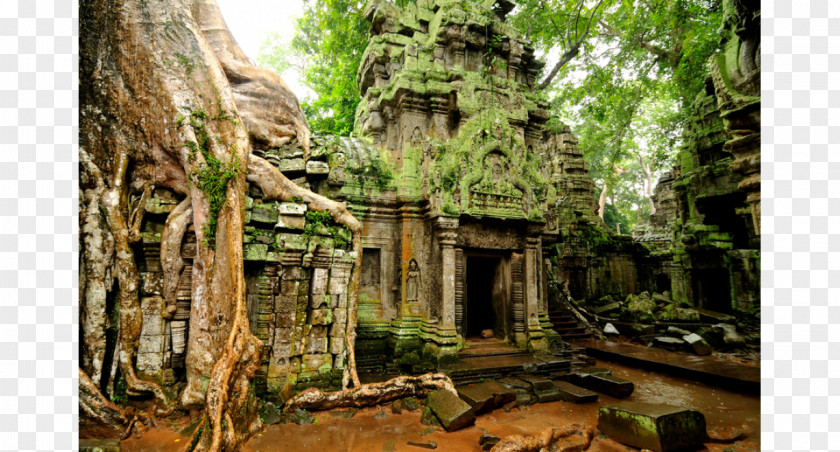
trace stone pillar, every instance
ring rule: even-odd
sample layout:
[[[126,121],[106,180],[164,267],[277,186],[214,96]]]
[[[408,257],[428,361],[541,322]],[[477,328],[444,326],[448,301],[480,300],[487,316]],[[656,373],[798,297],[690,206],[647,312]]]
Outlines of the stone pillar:
[[[454,246],[456,242],[458,222],[456,218],[441,217],[437,218],[438,237],[442,253],[441,298],[441,306],[438,326],[434,341],[440,345],[439,355],[449,355],[457,352],[459,341],[457,330],[455,326],[455,274],[456,270]]]
[[[419,229],[422,227],[420,209],[415,207],[403,206],[401,210],[401,233],[400,248],[401,262],[398,271],[400,275],[399,308],[399,315],[391,324],[392,345],[395,355],[399,356],[403,353],[413,351],[420,348],[422,344],[419,338],[421,325],[423,320],[424,306],[428,304],[426,287],[430,276],[427,271],[428,266],[422,256],[416,254],[416,250],[420,248],[419,243],[415,243]],[[419,299],[409,301],[408,286],[408,278],[409,268],[411,260],[416,260],[422,270],[415,284],[419,284]]]
[[[524,256],[525,268],[525,318],[529,349],[536,353],[544,353],[548,351],[548,343],[540,323],[540,309],[539,270],[542,255],[540,247],[541,242],[538,231],[534,231],[536,225],[529,225]]]

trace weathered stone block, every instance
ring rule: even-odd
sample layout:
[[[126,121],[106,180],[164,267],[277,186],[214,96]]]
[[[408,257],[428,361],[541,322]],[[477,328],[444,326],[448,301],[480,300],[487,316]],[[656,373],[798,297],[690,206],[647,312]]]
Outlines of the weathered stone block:
[[[477,385],[463,385],[455,388],[460,398],[471,406],[474,414],[479,414],[491,411],[493,408],[493,394],[484,387]]]
[[[251,210],[251,223],[275,224],[278,220],[278,212],[273,203],[269,204],[254,204]]]
[[[314,309],[310,311],[309,319],[309,323],[313,325],[327,325],[332,323],[332,311],[329,309]]]
[[[582,386],[586,388],[618,398],[622,398],[630,396],[634,390],[634,384],[630,381],[610,375],[605,375],[586,375],[582,380]]]
[[[614,405],[599,408],[598,429],[618,442],[643,449],[665,452],[701,447],[706,439],[706,423],[703,414],[698,411],[674,406],[650,404],[635,402],[621,402]]]
[[[138,347],[138,353],[151,353],[160,354],[164,353],[165,335],[140,335]]]
[[[559,391],[561,400],[577,403],[588,403],[596,401],[598,397],[597,393],[585,389],[564,381],[555,381],[554,384]]]
[[[430,393],[427,398],[427,405],[437,418],[446,431],[451,432],[473,424],[475,421],[475,415],[470,405],[451,392],[444,390],[437,390]]]
[[[331,337],[329,340],[329,352],[334,355],[340,354],[344,352],[345,348],[345,343],[343,337]]]
[[[614,302],[601,307],[593,309],[593,312],[598,315],[606,315],[612,312],[618,311],[620,308],[620,303]]]
[[[152,376],[156,375],[163,367],[164,360],[164,356],[162,352],[150,353],[143,353],[137,352],[137,363],[136,365],[138,372]]]
[[[294,311],[290,312],[286,312],[275,315],[275,321],[274,325],[278,328],[291,328],[294,324]]]
[[[299,216],[303,216],[307,210],[306,204],[302,204],[290,202],[283,202],[277,204],[277,209],[280,215],[284,215]]]
[[[683,340],[678,338],[665,336],[663,337],[658,337],[654,338],[654,346],[660,347],[671,350],[679,350],[683,349],[686,344]]]
[[[541,377],[526,376],[521,378],[524,381],[531,384],[531,390],[534,394],[536,396],[537,402],[542,403],[557,401],[561,399],[560,391],[554,385],[552,381]]]
[[[330,171],[329,166],[326,162],[309,160],[306,164],[306,173],[312,175],[327,175]]]
[[[301,369],[303,371],[314,371],[318,369],[326,363],[331,365],[332,359],[332,355],[326,354],[306,354],[302,356]]]
[[[305,170],[305,163],[303,158],[290,158],[288,159],[283,159],[278,161],[277,166],[280,171],[285,173],[288,172],[301,172]]]
[[[697,355],[708,355],[712,353],[713,349],[701,336],[693,333],[683,336],[683,340],[687,343],[689,348]]]
[[[330,327],[329,333],[330,337],[338,338],[344,336],[346,331],[346,323],[340,322],[335,321]]]
[[[282,229],[303,230],[305,226],[305,218],[301,216],[279,215],[277,222],[275,225],[275,229]]]
[[[328,351],[328,338],[323,338],[309,337],[305,349],[305,353],[312,354],[322,354]]]
[[[321,295],[314,293],[310,296],[310,307],[315,308],[320,308],[324,306],[325,304],[325,299],[324,295],[320,294]]]
[[[263,244],[254,243],[252,244],[248,244],[243,246],[244,250],[244,260],[259,261],[266,261],[268,257],[268,244]]]
[[[311,293],[316,294],[326,294],[327,285],[329,274],[329,270],[325,268],[316,268],[312,270],[311,289]]]

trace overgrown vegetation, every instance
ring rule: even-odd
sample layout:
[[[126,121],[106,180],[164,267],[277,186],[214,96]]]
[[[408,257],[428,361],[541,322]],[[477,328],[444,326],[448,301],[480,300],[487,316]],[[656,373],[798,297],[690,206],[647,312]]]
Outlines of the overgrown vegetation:
[[[229,162],[224,162],[216,157],[211,148],[215,141],[208,133],[205,123],[208,119],[208,115],[204,109],[200,108],[190,112],[188,117],[180,118],[179,125],[189,124],[192,128],[197,141],[186,140],[185,145],[188,149],[188,160],[194,163],[199,153],[203,158],[203,162],[196,166],[189,175],[189,179],[200,190],[205,193],[209,206],[209,214],[202,230],[204,236],[203,244],[215,249],[215,239],[218,223],[218,216],[226,201],[228,185],[243,169],[236,153],[235,145],[228,145]],[[234,119],[220,109],[219,113],[211,119],[229,121]]]
[[[363,177],[363,185],[365,180],[372,181],[375,186],[379,189],[386,189],[394,178],[393,173],[381,159],[375,158],[369,162],[357,167],[347,167],[346,170],[348,173],[358,177]]]
[[[646,0],[519,0],[516,7],[508,16],[507,22],[525,32],[535,47],[548,57],[547,74],[541,75],[537,86],[546,89],[552,101],[551,112],[573,127],[595,180],[627,224],[622,222],[622,231],[645,219],[651,213],[650,196],[660,174],[672,166],[678,149],[687,106],[702,89],[707,72],[706,62],[719,48],[718,28],[721,18],[721,0],[677,0],[670,2]],[[281,42],[276,35],[265,41],[259,62],[280,72],[293,67],[304,74],[304,81],[318,96],[302,102],[314,131],[345,135],[352,130],[355,113],[360,97],[355,83],[357,70],[367,42],[368,25],[362,16],[363,2],[348,0],[306,0],[304,16],[298,21],[296,36],[289,42]],[[499,56],[503,38],[488,27],[485,31],[488,43],[481,75],[487,77],[506,64]],[[394,0],[395,5],[404,6],[412,0]],[[485,17],[491,21],[496,13],[487,9]]]
[[[344,226],[336,224],[332,216],[329,212],[306,210],[305,217],[306,222],[303,231],[303,235],[309,237],[315,236],[320,234],[323,228],[333,237],[334,244],[337,249],[347,249],[350,245],[350,234]]]

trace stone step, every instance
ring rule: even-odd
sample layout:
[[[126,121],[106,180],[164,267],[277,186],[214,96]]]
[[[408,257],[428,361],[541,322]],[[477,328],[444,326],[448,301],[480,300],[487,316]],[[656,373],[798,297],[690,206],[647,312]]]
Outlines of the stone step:
[[[602,374],[600,375],[595,374],[584,376],[579,384],[585,388],[606,394],[618,398],[624,398],[630,396],[633,392],[635,387],[633,382],[615,376]]]
[[[598,398],[598,394],[565,381],[553,381],[554,384],[560,392],[561,400],[577,403],[588,403],[595,402]]]
[[[536,396],[537,402],[542,403],[551,402],[561,400],[561,391],[556,387],[552,381],[544,377],[536,376],[524,376],[519,379],[531,385],[530,389],[534,394]]]
[[[576,333],[562,334],[561,332],[561,335],[564,340],[577,339],[586,339],[591,337],[591,333]]]

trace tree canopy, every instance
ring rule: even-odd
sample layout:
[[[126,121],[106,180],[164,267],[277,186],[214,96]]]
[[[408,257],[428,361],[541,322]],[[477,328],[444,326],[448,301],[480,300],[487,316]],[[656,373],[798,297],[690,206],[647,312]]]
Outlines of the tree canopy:
[[[537,86],[546,91],[552,101],[552,113],[571,125],[578,136],[592,175],[599,187],[602,203],[610,202],[630,223],[622,227],[623,232],[652,213],[653,206],[649,198],[660,173],[670,168],[677,152],[688,105],[703,88],[707,74],[707,60],[720,46],[717,30],[721,17],[721,0],[520,0],[506,20],[525,32],[548,64]],[[276,36],[267,38],[258,62],[281,73],[291,68],[300,72],[304,82],[317,96],[301,100],[314,132],[347,135],[352,130],[356,107],[360,98],[356,82],[356,72],[367,41],[368,24],[362,16],[364,0],[304,0],[304,14],[297,22],[295,37],[289,43],[279,42]],[[401,5],[413,0],[391,0]]]

